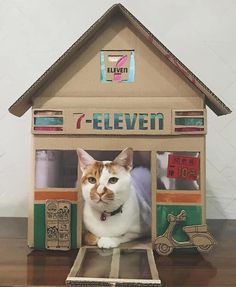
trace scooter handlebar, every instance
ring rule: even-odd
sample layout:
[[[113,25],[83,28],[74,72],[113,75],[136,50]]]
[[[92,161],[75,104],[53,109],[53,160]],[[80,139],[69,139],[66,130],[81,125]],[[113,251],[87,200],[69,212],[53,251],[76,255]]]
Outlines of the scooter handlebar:
[[[170,222],[174,222],[185,221],[187,216],[187,215],[186,211],[183,210],[176,216],[172,214],[169,214],[167,218],[168,221]]]
[[[176,216],[176,220],[179,221],[185,221],[187,216],[187,214],[185,210],[183,210]]]

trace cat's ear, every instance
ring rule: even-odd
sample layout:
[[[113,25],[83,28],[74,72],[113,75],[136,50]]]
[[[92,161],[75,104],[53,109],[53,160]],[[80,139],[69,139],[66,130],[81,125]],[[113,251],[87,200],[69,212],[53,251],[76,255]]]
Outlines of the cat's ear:
[[[93,164],[95,161],[96,160],[85,151],[84,150],[79,148],[80,149],[77,149],[78,158],[80,167],[83,173],[84,171],[88,166]]]
[[[113,161],[115,163],[122,166],[127,169],[130,170],[132,169],[133,165],[133,149],[131,148],[127,148],[123,150]]]

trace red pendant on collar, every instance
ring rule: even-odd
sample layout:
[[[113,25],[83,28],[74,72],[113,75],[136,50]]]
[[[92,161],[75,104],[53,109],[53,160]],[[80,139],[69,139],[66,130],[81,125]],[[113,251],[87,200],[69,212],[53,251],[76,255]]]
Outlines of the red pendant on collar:
[[[100,220],[102,221],[106,221],[107,217],[106,213],[104,212],[102,212],[101,215]]]
[[[106,221],[108,215],[109,216],[113,216],[117,214],[122,213],[122,210],[123,206],[122,204],[119,208],[111,212],[107,212],[105,211],[101,213],[100,220],[102,221]]]

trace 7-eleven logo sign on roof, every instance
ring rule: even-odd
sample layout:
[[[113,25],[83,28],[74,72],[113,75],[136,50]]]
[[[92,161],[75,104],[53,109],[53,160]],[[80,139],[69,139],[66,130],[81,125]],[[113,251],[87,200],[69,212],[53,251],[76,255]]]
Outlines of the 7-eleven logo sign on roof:
[[[101,53],[100,57],[101,69],[101,81],[104,82],[134,82],[135,63],[134,56],[134,50],[102,50]]]

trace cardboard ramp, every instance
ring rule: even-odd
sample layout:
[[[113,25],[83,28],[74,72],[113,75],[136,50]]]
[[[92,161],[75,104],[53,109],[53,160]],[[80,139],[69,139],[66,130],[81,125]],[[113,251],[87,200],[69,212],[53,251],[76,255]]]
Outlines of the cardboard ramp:
[[[116,248],[107,250],[103,250],[96,247],[81,247],[72,268],[66,280],[66,284],[70,286],[127,286],[125,287],[134,286],[154,286],[156,287],[161,286],[161,281],[159,277],[158,271],[157,271],[152,249],[130,249]]]

